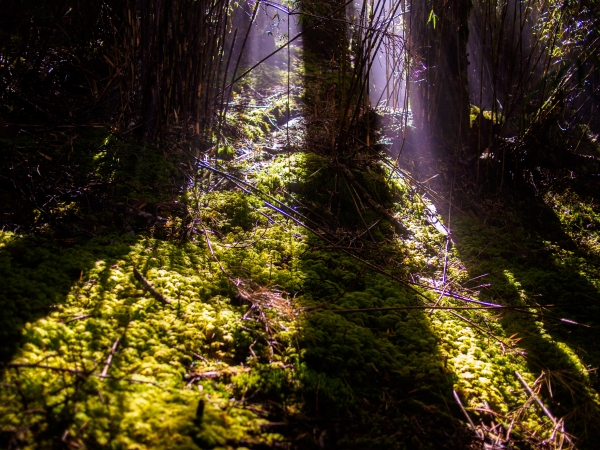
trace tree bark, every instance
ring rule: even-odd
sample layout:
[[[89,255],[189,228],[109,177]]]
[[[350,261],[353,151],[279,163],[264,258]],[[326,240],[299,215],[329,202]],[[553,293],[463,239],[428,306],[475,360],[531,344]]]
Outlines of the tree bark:
[[[430,138],[435,146],[447,154],[453,154],[456,148],[466,144],[469,126],[469,97],[467,64],[468,18],[472,5],[471,0],[435,0],[428,2],[420,0],[411,2],[411,9],[409,19],[409,33],[410,45],[413,52],[413,60],[409,102],[413,117],[414,126],[422,137]]]

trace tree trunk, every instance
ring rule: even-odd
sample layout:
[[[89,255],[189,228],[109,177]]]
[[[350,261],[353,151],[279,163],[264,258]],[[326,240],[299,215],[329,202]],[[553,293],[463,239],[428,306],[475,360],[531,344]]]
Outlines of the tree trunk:
[[[409,22],[409,36],[413,57],[413,66],[409,100],[415,127],[420,135],[431,139],[434,146],[442,148],[446,155],[453,154],[456,148],[465,145],[469,127],[469,99],[467,65],[468,18],[472,5],[470,0],[434,0],[430,2],[412,1]]]

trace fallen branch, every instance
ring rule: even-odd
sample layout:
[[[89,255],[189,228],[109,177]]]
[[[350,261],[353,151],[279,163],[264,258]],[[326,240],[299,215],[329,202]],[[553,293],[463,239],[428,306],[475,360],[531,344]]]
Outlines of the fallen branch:
[[[5,365],[6,367],[15,368],[34,368],[41,369],[50,370],[58,372],[65,372],[78,375],[84,375],[88,376],[93,374],[80,370],[67,368],[57,367],[40,364],[16,363],[10,363]]]
[[[141,283],[145,290],[146,290],[157,300],[168,305],[172,302],[158,292],[142,275],[134,266],[133,271],[134,277]]]
[[[444,290],[440,294],[437,300],[433,306],[430,309],[428,314],[431,315],[436,308],[438,307],[440,302],[444,296],[445,292],[445,287]],[[444,271],[445,273],[446,267],[446,266],[444,266]],[[445,278],[445,274],[444,273],[444,278]]]
[[[363,198],[379,213],[388,219],[392,224],[396,230],[400,235],[407,236],[409,235],[409,231],[394,215],[381,205],[375,201],[365,188],[359,183],[349,169],[341,165],[342,170],[347,177],[352,181],[354,185],[360,192]]]
[[[390,307],[372,308],[360,308],[354,309],[332,310],[327,310],[334,313],[372,312],[407,310],[415,309],[420,310],[428,309],[437,310],[489,310],[508,309],[517,310],[522,309],[525,307],[509,306],[478,306],[474,307],[470,306],[446,306],[424,305],[411,305],[407,306]],[[530,313],[536,315],[536,313]]]
[[[39,364],[17,363],[10,363],[3,366],[13,368],[21,368],[42,369],[60,372],[70,373],[75,375],[90,376],[105,379],[111,379],[119,381],[124,381],[132,383],[150,384],[163,389],[158,383],[152,381],[138,380],[130,378],[122,378],[113,376],[87,372],[82,370],[58,367]]]
[[[188,373],[183,377],[188,380],[186,385],[188,386],[199,381],[206,380],[220,379],[224,377],[230,377],[242,373],[247,373],[253,370],[249,367],[234,368],[236,367],[222,370],[212,370],[203,372],[193,373]]]
[[[112,346],[109,354],[107,358],[106,363],[102,371],[101,376],[102,377],[106,377],[114,356],[121,338],[119,336],[114,342]]]
[[[581,324],[570,320],[525,310],[529,307],[519,306],[504,306],[500,305],[488,306],[447,306],[425,305],[410,305],[408,306],[369,308],[344,309],[336,310],[327,310],[331,312],[343,314],[343,313],[366,312],[382,312],[389,311],[412,310],[423,310],[427,309],[434,310],[444,310],[448,311],[455,310],[510,310],[522,314],[536,316],[541,316],[547,319],[559,321],[582,326],[589,328],[598,328],[592,326]],[[304,311],[315,309],[328,303],[316,307],[304,309]]]
[[[69,323],[74,321],[81,320],[95,316],[92,314],[85,314],[87,315],[82,315],[71,318],[63,321],[64,324]]]
[[[210,239],[208,235],[208,232],[204,226],[201,219],[199,221],[206,239],[207,245],[211,255],[218,265],[221,271],[229,280],[231,283],[232,277],[223,267],[220,261],[216,255],[213,249]]]
[[[483,440],[485,438],[479,432],[479,431],[475,426],[473,422],[468,413],[464,407],[457,392],[454,389],[453,393],[454,397],[467,419],[472,429],[477,435],[479,438]]]
[[[377,250],[382,260],[385,260],[385,258],[372,233],[371,232],[371,227],[368,226],[362,214],[354,195],[355,193],[360,203],[359,195],[354,188],[354,194],[353,194],[348,183],[346,179],[342,173],[342,178],[347,187],[348,191],[349,192],[355,206],[356,210],[364,225],[367,233],[368,233],[376,247]],[[361,206],[365,209],[363,204],[361,202]]]

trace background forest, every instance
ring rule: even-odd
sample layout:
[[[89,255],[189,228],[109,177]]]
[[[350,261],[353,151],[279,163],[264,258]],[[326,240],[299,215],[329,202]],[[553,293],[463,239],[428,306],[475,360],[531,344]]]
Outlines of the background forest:
[[[232,449],[422,449],[592,449],[600,438],[599,332],[600,322],[600,114],[600,5],[594,0],[417,0],[305,0],[288,2],[212,0],[2,0],[0,10],[0,447],[10,449]]]

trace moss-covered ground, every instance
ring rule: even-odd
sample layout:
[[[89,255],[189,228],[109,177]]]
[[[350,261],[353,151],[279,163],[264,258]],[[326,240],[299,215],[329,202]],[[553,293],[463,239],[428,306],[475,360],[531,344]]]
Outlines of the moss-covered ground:
[[[342,449],[595,448],[600,435],[599,363],[600,218],[597,199],[567,185],[540,190],[536,195],[511,193],[478,202],[476,214],[454,209],[450,235],[435,207],[449,206],[403,171],[391,171],[382,156],[365,153],[329,157],[335,122],[329,87],[336,75],[305,58],[304,81],[314,86],[303,94],[304,110],[295,90],[288,109],[284,71],[262,71],[236,92],[219,140],[196,161],[188,156],[196,143],[165,142],[143,147],[100,127],[3,140],[0,186],[3,230],[0,234],[0,447],[11,449],[129,449],[338,448]],[[250,84],[263,93],[249,94]]]
[[[35,233],[1,232],[2,380],[0,384],[0,423],[2,446],[8,448],[464,448],[480,446],[453,394],[455,390],[472,420],[489,442],[523,449],[564,440],[563,428],[574,436],[581,448],[592,448],[598,434],[597,325],[599,283],[597,207],[569,192],[551,193],[534,205],[514,202],[512,208],[480,217],[464,214],[455,219],[453,241],[450,245],[431,201],[408,180],[373,163],[344,173],[327,158],[306,153],[271,155],[255,151],[239,163],[212,162],[218,170],[237,176],[229,179],[203,168],[183,196],[190,214],[171,239],[157,239],[155,227],[66,240],[46,231]],[[409,232],[402,233],[361,199],[351,180],[368,189],[374,200],[392,211]],[[524,308],[520,310],[430,310],[425,304],[454,307],[476,306],[457,297]],[[519,372],[561,422],[553,424],[527,392],[515,373]],[[278,199],[294,208],[285,215],[268,205]],[[398,308],[380,311],[355,311],[370,308]]]

